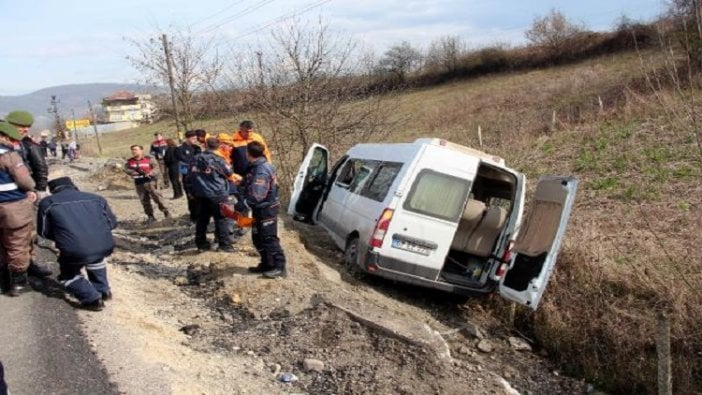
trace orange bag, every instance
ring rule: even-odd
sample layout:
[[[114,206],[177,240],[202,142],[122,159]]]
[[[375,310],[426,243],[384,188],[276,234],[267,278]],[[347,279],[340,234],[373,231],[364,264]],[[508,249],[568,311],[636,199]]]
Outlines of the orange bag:
[[[223,202],[219,204],[220,212],[224,217],[230,218],[236,221],[238,226],[242,228],[250,227],[254,224],[254,219],[243,214],[235,210],[234,205],[229,202]]]

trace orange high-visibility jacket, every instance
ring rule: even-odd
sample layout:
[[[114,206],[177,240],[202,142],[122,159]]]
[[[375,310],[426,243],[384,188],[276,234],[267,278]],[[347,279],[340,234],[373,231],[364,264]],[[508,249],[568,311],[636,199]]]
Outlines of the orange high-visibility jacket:
[[[238,174],[242,175],[246,172],[249,163],[248,161],[246,147],[249,142],[257,141],[263,144],[265,148],[264,155],[269,163],[271,160],[271,154],[265,141],[261,135],[252,131],[251,131],[246,139],[241,135],[239,131],[236,131],[232,137],[233,148],[231,154],[233,171]]]

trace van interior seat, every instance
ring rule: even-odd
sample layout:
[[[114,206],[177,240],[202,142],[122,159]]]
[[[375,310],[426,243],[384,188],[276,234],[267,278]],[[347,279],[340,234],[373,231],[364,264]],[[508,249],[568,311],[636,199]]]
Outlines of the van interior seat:
[[[451,248],[457,250],[464,251],[472,234],[482,219],[485,213],[486,207],[485,203],[479,200],[469,199],[462,214],[457,231],[452,242]]]
[[[463,251],[477,256],[486,258],[490,256],[497,240],[507,220],[507,209],[497,206],[490,206],[476,228],[470,236]]]

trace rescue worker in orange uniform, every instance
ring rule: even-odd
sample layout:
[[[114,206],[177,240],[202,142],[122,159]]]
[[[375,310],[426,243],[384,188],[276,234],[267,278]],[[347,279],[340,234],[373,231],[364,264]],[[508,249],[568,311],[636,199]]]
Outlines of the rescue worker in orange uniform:
[[[37,195],[34,191],[35,183],[28,169],[13,146],[23,138],[15,127],[4,121],[0,121],[0,266],[0,272],[5,279],[2,285],[6,286],[9,296],[17,296],[27,288],[27,270],[30,260],[30,245],[34,231],[34,203],[37,199]]]
[[[170,218],[170,214],[168,209],[164,204],[162,195],[158,192],[158,181],[159,175],[157,162],[154,158],[144,155],[142,146],[138,145],[131,145],[131,149],[133,157],[128,160],[125,165],[124,171],[134,179],[136,190],[143,206],[144,211],[148,218],[149,223],[156,221],[152,205],[151,200],[155,202],[166,218]]]
[[[271,159],[271,155],[267,145],[263,137],[259,134],[253,131],[254,123],[249,120],[245,120],[240,123],[238,132],[233,133],[232,140],[231,162],[234,173],[243,176],[249,169],[250,163],[247,154],[247,145],[251,142],[256,141],[262,144],[264,148],[263,155],[270,164]]]

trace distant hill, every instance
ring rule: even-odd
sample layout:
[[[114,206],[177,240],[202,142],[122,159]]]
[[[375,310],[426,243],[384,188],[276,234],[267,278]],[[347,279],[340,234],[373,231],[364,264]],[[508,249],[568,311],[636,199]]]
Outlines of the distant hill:
[[[88,112],[87,100],[90,100],[95,108],[99,107],[103,97],[106,97],[119,90],[125,90],[136,93],[152,92],[153,88],[135,84],[99,83],[90,84],[78,84],[64,85],[46,88],[25,95],[13,96],[0,96],[0,118],[4,117],[8,112],[18,109],[23,109],[31,112],[35,117],[35,124],[33,129],[41,129],[46,128],[53,124],[53,117],[47,110],[50,106],[51,96],[55,95],[59,101],[58,107],[61,117],[71,118],[71,110],[74,110],[77,118],[84,117]]]

